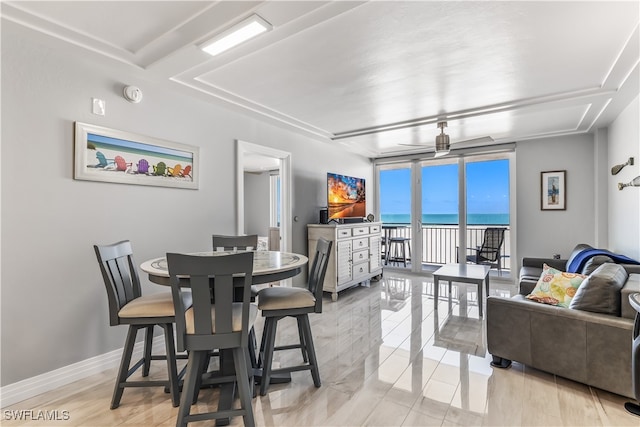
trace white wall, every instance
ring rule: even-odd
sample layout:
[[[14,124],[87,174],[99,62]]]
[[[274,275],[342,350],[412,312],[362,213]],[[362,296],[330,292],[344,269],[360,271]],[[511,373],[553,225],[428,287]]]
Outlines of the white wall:
[[[109,328],[106,297],[92,245],[131,239],[138,262],[162,255],[168,251],[208,251],[212,233],[229,234],[235,233],[235,139],[242,140],[291,152],[293,168],[293,215],[299,218],[293,225],[293,251],[306,253],[306,222],[317,222],[318,208],[324,204],[326,172],[330,170],[372,179],[372,168],[369,160],[296,133],[247,116],[239,112],[174,91],[168,82],[157,83],[146,79],[144,72],[119,63],[103,65],[92,53],[47,39],[4,20],[2,27],[2,74],[1,241],[2,249],[1,354],[2,386],[10,384],[122,347],[126,327]],[[137,186],[73,180],[73,121],[80,121],[200,146],[200,190]],[[123,85],[138,85],[145,95],[141,104],[129,104],[121,95]],[[106,99],[106,117],[90,114],[91,97]],[[142,276],[143,292],[157,292],[159,287]]]
[[[608,139],[609,143],[608,148],[609,167],[626,162],[629,157],[634,157],[635,162],[633,166],[627,166],[615,176],[609,175],[608,183],[609,197],[608,211],[609,221],[608,235],[609,239],[609,249],[617,253],[623,254],[640,261],[640,188],[634,187],[628,187],[619,192],[617,186],[618,182],[626,183],[640,175],[640,165],[639,100],[637,96],[609,127]]]
[[[566,258],[577,243],[595,244],[595,207],[599,198],[594,189],[594,144],[592,134],[587,134],[534,140],[518,142],[516,151],[517,209],[517,253],[519,258],[528,256],[549,257],[557,253]],[[540,205],[541,171],[566,170],[566,189],[567,193],[566,210],[560,211],[542,211]]]
[[[260,174],[245,172],[244,177],[244,214],[245,222],[244,226],[245,234],[257,234],[260,236],[268,236],[270,221],[270,175],[268,171]]]

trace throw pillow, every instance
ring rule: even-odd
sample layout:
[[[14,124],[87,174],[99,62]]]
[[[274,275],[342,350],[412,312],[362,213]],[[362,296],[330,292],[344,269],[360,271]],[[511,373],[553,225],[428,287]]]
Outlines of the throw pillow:
[[[627,280],[628,276],[627,272],[621,265],[613,263],[606,263],[601,265],[590,275],[582,282],[570,304],[570,308],[574,309],[620,316],[621,306],[621,296],[620,292]]]
[[[571,301],[580,285],[587,276],[580,274],[563,272],[544,264],[542,273],[534,289],[526,298],[542,303],[563,307],[569,307]]]
[[[604,255],[597,255],[590,258],[586,263],[581,272],[582,274],[589,275],[593,273],[598,267],[605,263],[612,263],[615,261],[611,257]]]

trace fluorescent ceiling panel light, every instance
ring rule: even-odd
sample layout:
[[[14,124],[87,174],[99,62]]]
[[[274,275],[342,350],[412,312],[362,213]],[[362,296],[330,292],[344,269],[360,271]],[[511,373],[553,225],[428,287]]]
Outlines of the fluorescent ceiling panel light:
[[[235,25],[228,30],[217,36],[213,39],[205,43],[201,48],[204,51],[213,56],[225,51],[242,43],[260,34],[271,30],[272,26],[257,15],[252,15],[251,17]]]

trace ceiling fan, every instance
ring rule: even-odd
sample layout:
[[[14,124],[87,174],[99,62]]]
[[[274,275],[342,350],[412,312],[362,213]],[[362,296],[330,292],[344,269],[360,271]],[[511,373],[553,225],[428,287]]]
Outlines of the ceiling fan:
[[[441,157],[449,153],[451,146],[449,135],[444,133],[444,128],[448,126],[446,121],[439,121],[436,126],[440,129],[440,134],[436,136],[435,143],[435,157]],[[456,142],[454,143],[459,146],[462,144],[475,143],[494,142],[493,138],[487,136],[485,137],[475,138]],[[402,143],[398,145],[425,147],[430,145],[426,143],[410,144]]]

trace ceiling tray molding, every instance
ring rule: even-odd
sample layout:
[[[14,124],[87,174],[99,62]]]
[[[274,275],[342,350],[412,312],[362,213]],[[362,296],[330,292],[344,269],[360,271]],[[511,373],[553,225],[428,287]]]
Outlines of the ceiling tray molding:
[[[329,140],[332,134],[329,132],[297,119],[248,100],[218,88],[200,83],[196,84],[170,78],[170,80],[189,88],[218,99],[222,101],[253,113],[287,125],[303,131],[316,137],[320,137],[324,140]]]
[[[134,67],[138,69],[144,69],[136,61],[135,55],[131,52],[114,45],[106,41],[101,40],[68,27],[32,13],[21,8],[15,3],[2,3],[2,18],[30,29],[93,52],[126,64]]]
[[[545,104],[551,104],[559,102],[574,101],[580,100],[585,98],[606,96],[615,93],[615,90],[605,90],[601,88],[588,88],[579,90],[518,100],[471,109],[438,115],[419,118],[360,129],[335,133],[332,139],[337,140],[350,138],[401,129],[433,124],[443,120],[451,121],[482,116],[492,114]]]

